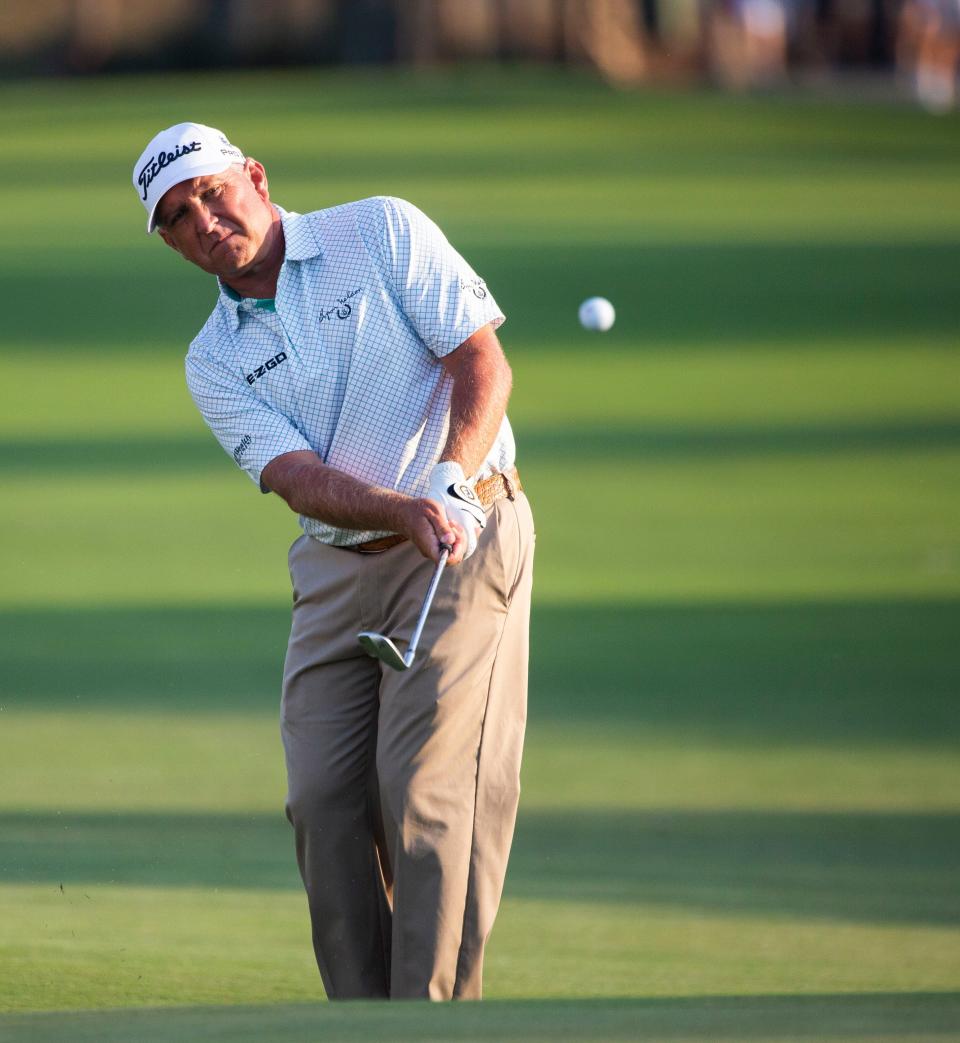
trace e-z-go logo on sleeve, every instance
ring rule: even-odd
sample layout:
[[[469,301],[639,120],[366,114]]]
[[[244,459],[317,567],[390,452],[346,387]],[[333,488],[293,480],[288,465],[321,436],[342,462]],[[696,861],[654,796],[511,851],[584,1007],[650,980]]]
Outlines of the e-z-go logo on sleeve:
[[[286,353],[282,351],[268,360],[263,365],[257,366],[255,370],[251,373],[246,374],[246,380],[249,385],[253,385],[254,383],[287,359]]]

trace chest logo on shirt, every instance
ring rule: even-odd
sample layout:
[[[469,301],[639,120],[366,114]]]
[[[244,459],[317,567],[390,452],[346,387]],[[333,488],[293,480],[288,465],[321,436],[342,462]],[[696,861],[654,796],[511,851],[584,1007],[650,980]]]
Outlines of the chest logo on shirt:
[[[321,308],[319,312],[318,325],[327,321],[331,321],[335,318],[340,320],[345,319],[351,315],[353,310],[350,301],[361,293],[361,288],[357,288],[336,299],[337,303],[329,308]]]
[[[266,361],[263,365],[257,366],[253,372],[246,374],[246,380],[249,385],[253,385],[258,380],[264,376],[270,371],[276,369],[278,365],[287,360],[286,352],[281,352]]]

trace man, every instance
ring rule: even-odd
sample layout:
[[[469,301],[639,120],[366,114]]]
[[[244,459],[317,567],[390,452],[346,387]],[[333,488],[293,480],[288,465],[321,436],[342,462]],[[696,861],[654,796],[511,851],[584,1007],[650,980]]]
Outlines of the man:
[[[317,961],[328,997],[480,998],[484,946],[498,908],[515,819],[524,726],[533,523],[514,465],[515,446],[505,411],[512,379],[494,330],[504,319],[485,285],[430,221],[409,203],[389,198],[367,199],[300,216],[272,204],[265,169],[212,128],[188,122],[162,131],[146,146],[132,177],[149,217],[147,226],[187,260],[220,280],[217,305],[186,356],[187,383],[196,403],[222,446],[264,491],[279,494],[299,515],[304,534],[289,551],[294,607],[283,681],[281,728],[288,773],[287,815],[294,828],[297,859],[308,898]],[[363,654],[356,634],[368,629],[408,640],[442,544],[452,549],[411,670],[396,673]]]

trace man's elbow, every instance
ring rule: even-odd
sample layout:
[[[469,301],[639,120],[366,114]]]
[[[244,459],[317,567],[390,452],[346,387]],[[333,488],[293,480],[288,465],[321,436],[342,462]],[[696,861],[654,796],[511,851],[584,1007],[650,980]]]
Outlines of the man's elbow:
[[[290,453],[276,458],[268,463],[261,473],[261,484],[284,500],[295,514],[304,514],[307,506],[305,495],[307,484],[303,479],[308,464],[296,458],[308,454]]]
[[[511,366],[505,356],[501,352],[501,379],[505,398],[508,398],[513,389],[513,375]]]
[[[477,353],[477,362],[481,368],[486,370],[487,374],[493,378],[506,397],[512,389],[513,377],[512,370],[509,363],[496,335],[491,331],[490,335]]]

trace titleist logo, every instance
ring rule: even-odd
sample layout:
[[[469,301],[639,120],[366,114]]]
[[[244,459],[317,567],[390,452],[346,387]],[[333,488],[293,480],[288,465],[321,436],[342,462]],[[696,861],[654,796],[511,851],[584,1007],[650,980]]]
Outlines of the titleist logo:
[[[179,146],[172,152],[161,152],[145,164],[138,176],[138,182],[142,189],[142,199],[146,200],[150,184],[164,168],[183,156],[201,150],[202,144],[198,141],[194,141],[188,144]]]

